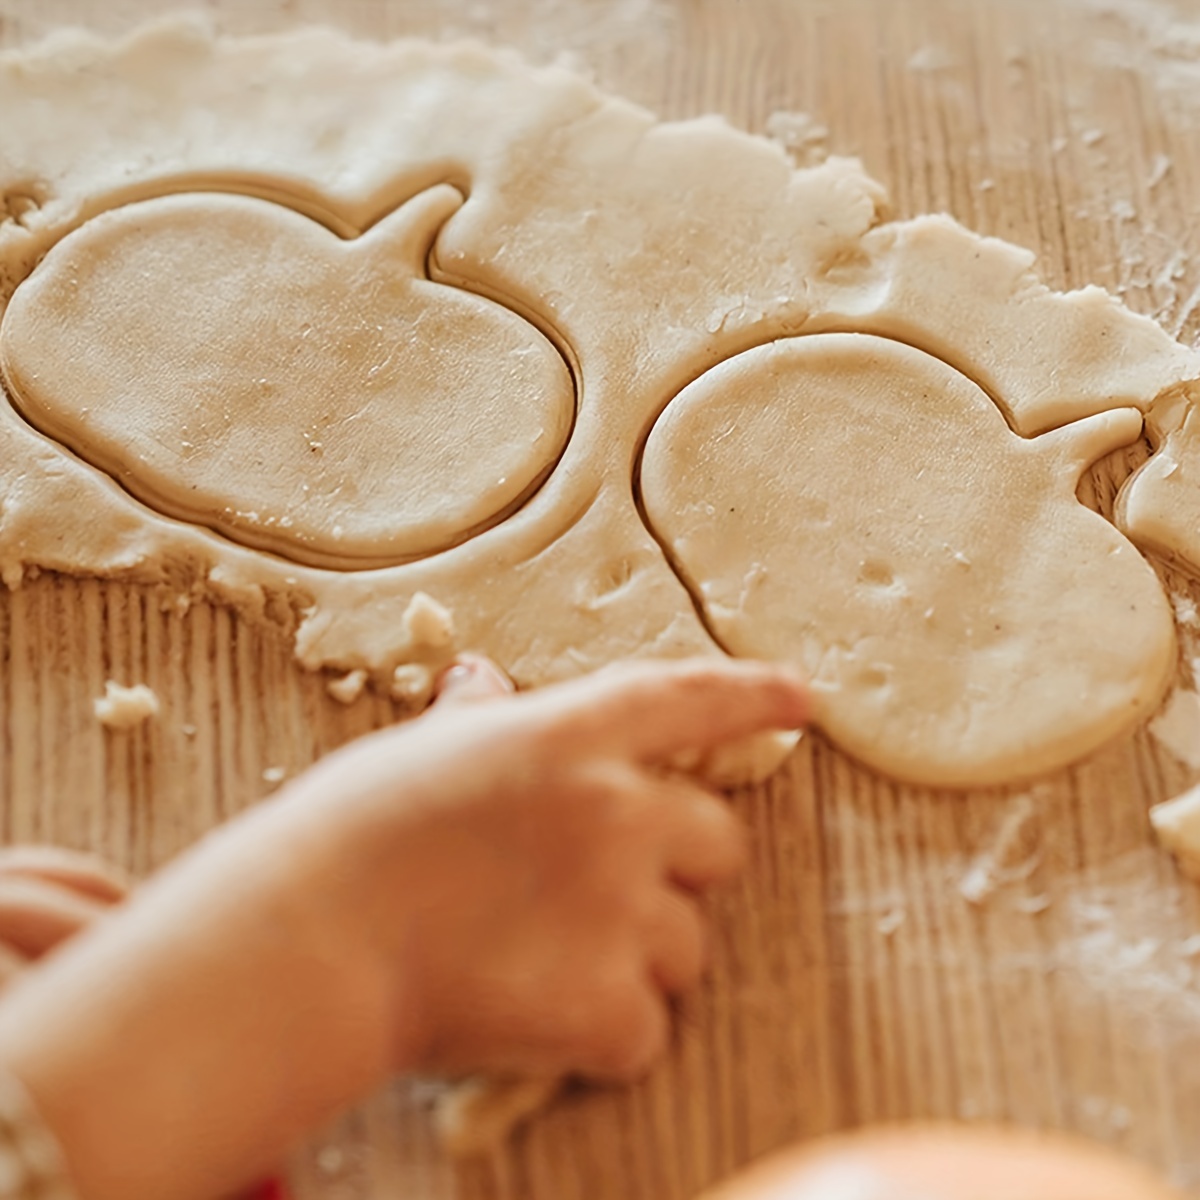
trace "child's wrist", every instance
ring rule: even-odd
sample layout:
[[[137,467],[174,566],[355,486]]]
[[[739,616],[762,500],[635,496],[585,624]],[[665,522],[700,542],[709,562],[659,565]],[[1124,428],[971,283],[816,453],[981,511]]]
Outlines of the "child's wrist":
[[[304,828],[280,832],[279,840],[269,850],[277,866],[261,884],[270,897],[259,905],[259,911],[271,913],[297,955],[325,964],[332,990],[342,991],[357,1009],[370,997],[369,1007],[387,1014],[391,1035],[386,1044],[382,1074],[408,1070],[420,1055],[424,1034],[412,991],[413,978],[407,964],[408,924],[417,917],[413,906],[400,907],[392,897],[383,909],[371,883],[373,872],[360,869],[359,850],[342,836],[325,837]]]

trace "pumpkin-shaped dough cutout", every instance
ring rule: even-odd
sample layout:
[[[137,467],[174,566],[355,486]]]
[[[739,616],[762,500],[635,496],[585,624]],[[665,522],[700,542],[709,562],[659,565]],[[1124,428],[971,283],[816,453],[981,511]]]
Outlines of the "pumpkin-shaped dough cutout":
[[[970,380],[941,361],[908,346],[872,336],[840,334],[784,339],[737,356],[701,377],[670,404],[648,438],[640,481],[646,518],[717,637],[731,654],[798,663],[814,681],[819,724],[843,749],[887,774],[926,785],[967,786],[1013,781],[1066,765],[1134,725],[1160,702],[1175,662],[1173,621],[1157,576],[1116,528],[1077,501],[1078,478],[1091,462],[1138,437],[1142,419],[1133,409],[1106,413],[1028,441],[1011,432],[992,400]]]
[[[165,515],[210,527],[229,538],[303,563],[347,570],[398,564],[452,547],[504,518],[531,495],[555,466],[570,434],[576,406],[573,379],[561,355],[535,327],[497,302],[426,278],[426,261],[438,230],[464,201],[457,189],[443,184],[426,191],[351,241],[286,207],[257,198],[216,193],[168,196],[128,205],[90,221],[58,243],[15,293],[0,329],[0,363],[14,403],[29,421]]]

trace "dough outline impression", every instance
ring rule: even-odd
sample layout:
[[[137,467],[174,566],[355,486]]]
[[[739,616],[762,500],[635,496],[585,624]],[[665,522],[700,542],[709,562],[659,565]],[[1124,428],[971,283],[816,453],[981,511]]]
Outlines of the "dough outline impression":
[[[465,203],[470,191],[456,183],[435,183],[356,228],[320,199],[288,188],[287,180],[249,182],[233,178],[167,181],[148,194],[109,205],[102,204],[46,250],[30,273],[17,284],[0,318],[0,377],[9,407],[40,434],[112,480],[137,501],[164,518],[189,524],[251,549],[323,570],[366,571],[398,566],[442,553],[495,527],[523,507],[544,484],[561,460],[576,423],[579,389],[570,351],[554,329],[545,328],[500,295],[484,295],[440,277],[436,267],[436,241],[445,225]],[[382,540],[368,520],[358,538],[347,538],[345,526],[359,520],[351,496],[304,527],[296,512],[312,500],[310,483],[277,517],[268,515],[271,496],[262,494],[238,504],[238,496],[203,487],[189,471],[188,453],[173,455],[160,428],[143,431],[127,411],[137,392],[141,356],[160,347],[145,344],[159,331],[168,345],[181,321],[145,328],[110,329],[127,315],[122,304],[114,317],[99,303],[88,305],[85,293],[98,290],[94,275],[131,268],[130,257],[149,248],[138,244],[183,232],[185,245],[197,253],[214,232],[225,234],[235,248],[238,237],[251,253],[258,248],[247,235],[258,232],[266,246],[258,267],[279,268],[279,252],[271,240],[273,225],[297,241],[317,227],[339,242],[306,248],[325,252],[345,274],[354,266],[351,256],[364,255],[355,283],[380,286],[380,278],[394,269],[393,285],[423,295],[395,297],[389,310],[375,312],[380,320],[394,318],[404,299],[419,310],[407,339],[395,341],[386,359],[369,368],[359,388],[332,388],[331,408],[368,394],[378,373],[393,368],[393,358],[440,351],[441,329],[421,339],[415,334],[428,309],[466,303],[473,322],[519,322],[533,345],[509,352],[510,358],[536,351],[553,358],[555,379],[542,379],[546,419],[534,442],[550,434],[540,456],[521,477],[519,464],[504,465],[498,489],[516,472],[521,485],[493,498],[459,496],[459,507],[479,505],[474,515],[428,513],[431,530],[395,528],[391,553],[355,551],[352,546]],[[231,352],[212,345],[222,320],[240,325],[232,302],[228,312],[197,314],[216,322],[206,338],[193,337],[203,361],[189,363],[192,377],[165,382],[156,377],[141,386],[143,407],[168,422],[193,401],[196,390],[224,406],[225,433],[235,439],[253,428],[246,412],[247,370],[256,376],[265,368],[261,362],[240,362],[236,343]],[[63,303],[96,310],[93,343],[118,342],[126,331],[125,348],[136,350],[132,381],[97,376],[90,363],[74,362],[54,345],[54,337],[72,323],[55,312]],[[327,345],[316,350],[317,363],[291,381],[291,394],[265,377],[254,381],[265,393],[259,407],[307,401],[321,393],[321,352],[333,349]],[[349,423],[340,411],[304,435],[321,477],[326,473],[328,439]],[[208,452],[212,436],[207,426],[212,415],[200,410],[189,419],[201,427],[194,434],[186,423],[177,426],[181,449]],[[355,463],[343,464],[335,494],[358,485],[355,474],[375,464],[360,454]],[[445,356],[438,354],[441,373],[429,371],[408,392],[444,388]],[[357,498],[373,502],[400,527],[402,515],[367,488]],[[88,430],[107,406],[118,423],[115,429]],[[341,341],[364,333],[343,316],[336,331]],[[301,322],[301,343],[319,329],[321,313],[313,310],[313,321]],[[447,507],[444,487],[422,497],[428,507]],[[111,354],[103,365],[110,377],[123,366],[125,355]],[[237,477],[251,487],[258,481],[243,469]],[[299,281],[311,302],[314,286],[306,279]],[[211,361],[221,364],[211,385],[208,379]],[[259,460],[253,464],[268,473],[274,463]],[[292,363],[272,364],[285,375]],[[346,374],[352,367],[343,360],[335,364]],[[467,354],[465,367],[482,370]],[[88,262],[89,250],[100,257],[100,263]],[[471,430],[477,445],[485,441],[476,430]],[[277,445],[259,445],[268,456]],[[147,468],[159,450],[158,468]],[[251,306],[249,325],[258,325]],[[387,474],[399,474],[389,460]],[[287,408],[287,424],[295,420]],[[174,363],[163,364],[168,375]]]
[[[954,787],[988,782],[1014,761],[1034,776],[1087,746],[1096,748],[1155,710],[1175,668],[1175,647],[1158,576],[1113,524],[1079,503],[1075,494],[1082,474],[1102,457],[1137,440],[1143,421],[1136,409],[1110,410],[1027,439],[1012,430],[1007,408],[953,363],[907,342],[842,328],[765,342],[718,365],[695,380],[665,407],[640,448],[637,479],[640,512],[716,643],[731,655],[798,659],[813,682],[817,720],[838,745],[895,777]],[[1125,658],[1111,674],[1087,669],[1097,632],[1097,608],[1159,614],[1120,649]],[[863,489],[855,476],[869,449],[902,458],[910,469]],[[1053,635],[1025,636],[1030,594],[1041,583]],[[764,438],[738,461],[753,481],[749,489],[716,461],[730,444],[751,442],[756,432]],[[1032,695],[1014,695],[1009,685],[1040,671],[1045,681]],[[689,439],[689,425],[713,423],[709,410],[719,413],[718,430]],[[1023,527],[996,519],[1007,503],[1024,517]],[[980,488],[982,470],[991,470],[997,496]],[[932,432],[919,442],[912,436],[920,417]],[[954,491],[955,478],[973,470],[978,478]],[[1057,737],[1038,737],[1058,713]],[[1075,576],[1092,576],[1092,586],[1074,589]],[[875,414],[881,431],[860,436]],[[858,520],[836,525],[841,512],[852,512]],[[919,713],[919,735],[904,710]],[[828,453],[842,427],[844,443]],[[1073,569],[1050,583],[1068,561]]]
[[[459,645],[492,654],[526,687],[576,675],[621,658],[721,653],[641,516],[635,491],[636,455],[655,423],[689,384],[752,349],[783,338],[848,330],[922,347],[1001,400],[1013,430],[1028,439],[1116,409],[1148,410],[1160,394],[1200,375],[1200,358],[1096,288],[1055,295],[1037,281],[1029,252],[972,234],[945,216],[888,223],[883,189],[849,158],[798,171],[778,147],[712,118],[667,124],[560,68],[532,68],[516,56],[469,45],[366,44],[320,30],[238,41],[175,20],[111,42],[83,34],[62,35],[42,49],[0,56],[0,110],[39,113],[38,121],[9,120],[0,131],[0,187],[37,183],[39,207],[0,227],[0,301],[50,247],[99,211],[166,191],[209,190],[212,179],[277,201],[281,178],[298,212],[333,214],[353,230],[440,182],[471,180],[470,196],[436,237],[436,280],[500,303],[553,339],[574,375],[575,427],[555,468],[521,507],[477,536],[431,556],[384,569],[332,571],[277,558],[151,511],[0,405],[0,577],[14,587],[32,567],[164,584],[169,604],[213,597],[294,631],[297,657],[306,668],[368,673],[380,685],[413,657],[402,618],[420,592],[453,610]],[[1158,698],[1158,665],[1174,648],[1171,614],[1162,595],[1107,636],[1134,638],[1158,648],[1137,680],[1126,679],[1127,725]],[[1004,783],[1028,776],[1031,759],[1012,759],[957,775],[918,741],[907,776],[919,782]],[[1094,746],[1095,733],[1063,740],[1037,770],[1065,765]],[[885,772],[895,765],[865,745],[858,756]],[[679,221],[678,196],[688,195],[687,221]]]

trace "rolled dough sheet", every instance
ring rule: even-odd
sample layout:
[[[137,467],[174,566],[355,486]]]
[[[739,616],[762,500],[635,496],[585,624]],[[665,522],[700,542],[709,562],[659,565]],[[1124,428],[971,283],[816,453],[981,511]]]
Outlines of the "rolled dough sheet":
[[[325,30],[225,41],[196,23],[169,21],[115,43],[70,33],[0,62],[0,191],[18,200],[0,231],[0,357],[11,404],[0,405],[0,573],[15,587],[29,566],[154,581],[184,598],[214,598],[292,629],[300,662],[425,696],[433,654],[411,643],[403,618],[420,592],[454,614],[456,645],[493,655],[522,686],[548,683],[627,657],[757,652],[806,664],[819,678],[821,723],[838,743],[876,768],[928,783],[995,783],[1065,764],[1139,721],[1162,696],[1174,638],[1169,608],[1127,541],[1076,504],[1071,487],[1091,457],[1138,436],[1138,413],[1199,375],[1197,356],[1096,288],[1057,296],[1038,284],[1028,251],[973,235],[944,216],[885,223],[883,189],[848,158],[797,171],[780,148],[712,118],[668,124],[570,74],[476,46],[355,42]],[[745,372],[744,411],[729,436],[691,424],[732,396]],[[869,347],[828,379],[828,337]],[[740,509],[695,529],[690,505],[721,505]],[[755,457],[773,436],[782,440],[765,471]],[[965,688],[957,709],[937,688]]]

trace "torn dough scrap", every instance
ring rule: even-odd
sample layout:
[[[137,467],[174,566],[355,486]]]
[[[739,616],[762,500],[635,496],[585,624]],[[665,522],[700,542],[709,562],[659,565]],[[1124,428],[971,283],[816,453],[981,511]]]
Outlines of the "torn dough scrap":
[[[406,663],[397,667],[393,673],[390,689],[391,697],[417,711],[426,707],[433,695],[435,679],[433,670],[421,663]]]
[[[1157,806],[1150,811],[1150,819],[1159,842],[1178,860],[1182,870],[1200,883],[1200,788],[1196,788],[1173,800]]]
[[[438,1098],[434,1111],[435,1128],[443,1148],[452,1155],[463,1158],[484,1155],[500,1148],[519,1126],[552,1101],[561,1089],[562,1080],[542,1078],[521,1079],[478,1076],[450,1086]]]
[[[402,625],[409,646],[414,653],[427,653],[431,651],[444,651],[452,646],[455,636],[455,628],[452,614],[425,592],[416,592],[404,613]]]
[[[455,627],[451,612],[424,592],[417,592],[401,617],[408,661],[401,663],[392,673],[388,689],[392,697],[415,711],[423,709],[432,698],[437,672],[454,660]],[[370,681],[370,673],[366,668],[358,667],[326,683],[326,689],[330,696],[342,704],[349,705],[358,700]]]
[[[368,672],[364,669],[359,668],[329,681],[326,685],[326,690],[333,699],[344,705],[351,705],[361,696],[365,689],[368,681]]]
[[[1200,769],[1200,694],[1188,688],[1180,688],[1173,692],[1164,708],[1149,724],[1149,731],[1154,738],[1177,759],[1195,769]]]
[[[105,685],[105,695],[93,701],[93,711],[98,721],[107,728],[118,731],[131,729],[158,715],[161,707],[156,693],[147,685],[141,684],[125,687],[109,679]]]

